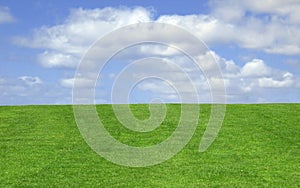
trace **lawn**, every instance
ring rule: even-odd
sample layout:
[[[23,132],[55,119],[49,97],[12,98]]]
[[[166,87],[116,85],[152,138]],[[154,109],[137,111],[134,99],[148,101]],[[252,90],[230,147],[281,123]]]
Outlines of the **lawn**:
[[[203,153],[198,152],[199,144],[210,114],[210,105],[200,105],[201,110],[199,124],[193,137],[184,149],[172,158],[163,163],[153,166],[141,168],[135,168],[116,165],[103,158],[90,149],[81,136],[74,119],[72,106],[67,105],[51,106],[0,106],[0,187],[110,187],[261,187],[269,186],[274,187],[300,187],[300,104],[253,104],[243,105],[237,104],[235,105],[227,105],[226,115],[221,129],[217,138],[208,150]],[[160,127],[149,133],[136,133],[125,128],[116,119],[110,105],[98,105],[97,110],[105,127],[115,138],[124,143],[135,146],[148,146],[159,143],[172,134],[176,127],[180,113],[180,104],[169,104],[166,118]],[[144,119],[149,116],[147,105],[131,105],[131,109],[137,118]]]

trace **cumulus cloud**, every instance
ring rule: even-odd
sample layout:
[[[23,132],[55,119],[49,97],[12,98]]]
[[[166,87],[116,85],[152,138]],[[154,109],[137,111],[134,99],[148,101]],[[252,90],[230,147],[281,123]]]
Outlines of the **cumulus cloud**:
[[[228,24],[209,15],[187,15],[183,16],[177,15],[161,15],[157,20],[158,22],[167,23],[179,26],[184,28],[191,32],[191,33],[195,35],[208,44],[228,42],[233,39],[229,37],[234,35],[234,26],[230,24]]]
[[[253,59],[247,62],[242,66],[237,65],[233,60],[227,60],[219,56],[215,52],[211,51],[210,54],[212,54],[222,70],[223,76],[222,80],[225,84],[226,88],[226,92],[227,98],[229,102],[243,102],[247,101],[254,102],[259,102],[258,99],[261,99],[261,95],[267,95],[267,93],[273,93],[275,97],[282,95],[282,89],[292,89],[297,87],[299,78],[288,71],[275,69],[269,66],[261,59]],[[197,86],[200,93],[205,93],[208,91],[203,89],[203,85],[207,85],[207,79],[211,79],[211,83],[218,85],[219,80],[213,77],[200,80],[194,80]],[[208,62],[205,59],[205,55],[199,59],[205,60],[202,62]],[[269,99],[264,99],[267,101]],[[208,68],[206,71],[210,69]],[[209,68],[209,62],[208,65]]]
[[[198,37],[209,45],[235,44],[240,47],[248,49],[255,49],[269,53],[289,55],[300,55],[300,28],[299,23],[300,2],[291,0],[289,3],[277,0],[263,2],[256,0],[235,1],[231,0],[220,1],[216,0],[211,2],[212,13],[208,14],[182,15],[161,15],[154,21],[151,10],[140,7],[132,8],[120,8],[84,9],[80,8],[71,10],[70,14],[64,22],[58,25],[50,26],[44,26],[35,30],[31,37],[14,37],[15,44],[44,50],[37,58],[40,64],[47,68],[57,68],[62,67],[75,68],[88,48],[95,40],[116,29],[129,24],[152,21],[157,22],[168,23],[182,27]],[[194,43],[190,41],[182,41],[199,62],[200,69],[209,75],[195,75],[195,66],[188,63],[177,50],[169,46],[149,45],[144,45],[133,50],[123,56],[119,60],[127,62],[133,53],[136,57],[143,57],[143,55],[162,56],[166,60],[176,62],[191,78],[204,101],[210,100],[210,96],[208,92],[210,88],[208,81],[216,85],[220,84],[221,79],[213,76],[215,60],[222,71],[229,101],[263,101],[262,92],[272,89],[299,87],[298,76],[284,70],[277,70],[271,67],[272,62],[266,62],[262,59],[252,58],[241,66],[232,60],[221,57],[214,51],[207,51],[202,53],[193,52]],[[138,89],[145,91],[153,90],[160,94],[167,99],[177,99],[173,89],[168,89],[163,85],[150,81],[141,84]],[[184,82],[180,83],[183,74],[177,73],[170,67],[159,66],[154,68],[164,73],[166,77],[174,78],[178,84],[179,88],[184,88]],[[74,78],[60,78],[60,86],[70,88],[74,86]],[[89,77],[77,80],[80,87],[89,86],[94,84]],[[108,43],[102,51],[109,52],[116,43]],[[178,39],[174,44],[180,40],[180,36],[174,36],[171,30],[169,36],[157,36]],[[151,66],[147,67],[143,66],[139,73],[153,69]],[[129,37],[140,37],[135,33],[125,33]],[[110,79],[117,77],[115,72],[108,74]],[[140,32],[144,34],[155,35],[149,30]],[[111,39],[120,43],[125,41]]]
[[[4,7],[0,6],[0,24],[4,23],[8,23],[16,21],[15,20],[13,16],[12,16],[8,7]]]
[[[300,50],[299,46],[300,40],[300,29],[299,24],[285,24],[279,19],[271,18],[266,20],[259,17],[250,16],[244,17],[241,22],[230,22],[227,20],[221,18],[217,18],[210,15],[192,15],[186,16],[169,15],[165,16],[161,16],[158,20],[160,22],[175,24],[184,28],[197,36],[209,45],[234,43],[243,48],[262,50],[268,53],[282,54],[287,55],[293,55],[300,54]]]
[[[268,53],[291,55],[295,55],[300,54],[300,49],[299,45],[300,41],[300,29],[299,24],[300,18],[299,14],[300,10],[300,1],[291,0],[287,1],[282,1],[278,0],[272,1],[266,1],[262,2],[258,0],[253,1],[247,0],[238,1],[230,0],[219,1],[221,0],[215,0],[210,2],[211,8],[211,14],[203,15],[204,14],[194,15],[163,15],[159,17],[157,21],[167,23],[174,24],[185,28],[197,36],[209,45],[216,44],[236,43],[239,47],[262,50]]]
[[[265,63],[260,59],[253,59],[252,61],[248,62],[242,67],[241,72],[242,76],[249,77],[269,76],[270,76],[271,72],[271,68],[265,65]]]
[[[38,60],[44,67],[66,67],[75,68],[83,55],[91,44],[104,35],[114,30],[123,26],[135,23],[153,21],[172,24],[179,26],[186,29],[198,37],[209,45],[219,44],[236,43],[239,47],[261,50],[270,53],[290,55],[300,54],[300,27],[296,20],[300,17],[296,13],[300,11],[300,2],[294,1],[288,3],[280,1],[271,1],[267,3],[262,3],[259,1],[235,1],[228,0],[224,1],[212,1],[211,5],[212,9],[211,14],[185,15],[161,15],[154,21],[151,10],[140,7],[132,8],[113,8],[109,7],[101,9],[72,9],[69,15],[63,23],[52,26],[44,26],[36,29],[31,37],[15,37],[13,41],[17,44],[33,48],[47,49],[42,53],[38,55]],[[140,53],[156,54],[160,52],[170,55],[174,55],[174,49],[168,48],[153,48],[150,50],[145,47],[141,47]],[[190,45],[191,52],[193,49],[191,43]],[[253,13],[248,15],[247,11]],[[127,37],[131,37],[129,32]],[[180,36],[172,36],[174,38]]]
[[[284,76],[283,80],[274,80],[274,78],[265,78],[267,77],[261,78],[258,80],[260,88],[261,87],[278,88],[284,87],[288,87],[292,85],[293,84],[293,80],[289,77],[286,77]]]
[[[84,9],[80,8],[71,10],[70,14],[63,24],[52,26],[44,26],[35,30],[31,38],[17,37],[13,38],[16,44],[33,48],[38,48],[47,49],[41,54],[40,54],[38,59],[41,64],[46,67],[76,67],[82,57],[89,46],[99,38],[112,31],[123,26],[130,24],[142,22],[146,22],[151,20],[152,12],[144,8],[140,7],[132,9],[123,7],[118,9],[109,7],[101,9]]]

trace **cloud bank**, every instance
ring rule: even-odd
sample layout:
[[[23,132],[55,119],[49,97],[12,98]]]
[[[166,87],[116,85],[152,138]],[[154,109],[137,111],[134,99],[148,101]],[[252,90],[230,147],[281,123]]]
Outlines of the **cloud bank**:
[[[69,15],[62,24],[51,26],[43,26],[34,30],[33,34],[29,37],[14,37],[14,43],[23,46],[45,50],[36,57],[38,61],[44,68],[68,68],[71,72],[75,69],[88,48],[99,38],[116,29],[129,24],[144,22],[159,22],[172,24],[184,28],[202,40],[209,46],[234,44],[243,49],[252,49],[269,54],[278,54],[288,56],[300,55],[300,13],[300,2],[291,0],[288,2],[279,0],[262,2],[257,0],[234,1],[230,0],[224,1],[215,0],[210,2],[211,14],[177,15],[161,15],[156,19],[154,19],[152,10],[141,7],[129,8],[124,7],[120,8],[86,9],[80,8],[71,10]],[[253,58],[239,64],[230,59],[226,59],[218,55],[216,51],[211,50],[206,54],[200,54],[196,57],[201,60],[203,68],[209,71],[211,63],[206,56],[213,56],[222,70],[227,91],[228,102],[271,102],[282,101],[289,102],[281,95],[288,92],[295,93],[299,87],[299,75],[294,75],[289,71],[272,68],[272,62],[267,62],[259,58]],[[182,56],[178,55],[175,50],[157,45],[153,47],[142,46],[136,50],[130,51],[123,57],[125,62],[129,61],[136,57],[141,57],[146,54],[151,55],[160,54],[167,55],[168,60],[175,62],[192,75],[193,67],[185,64]],[[138,89],[145,91],[150,90],[169,101],[177,98],[173,89],[165,89],[164,83],[150,81],[141,83]],[[203,93],[203,102],[209,101],[207,79],[213,79],[217,83],[217,78],[204,78],[195,80],[199,93]],[[59,79],[61,86],[68,88],[72,87],[74,80],[71,76]],[[117,73],[113,71],[106,74],[107,80]],[[171,70],[165,70],[166,75],[171,76],[175,73]],[[91,84],[86,80],[82,80],[82,84]],[[190,45],[191,52],[194,47]],[[111,42],[117,42],[113,38]],[[31,80],[23,78],[24,81]]]

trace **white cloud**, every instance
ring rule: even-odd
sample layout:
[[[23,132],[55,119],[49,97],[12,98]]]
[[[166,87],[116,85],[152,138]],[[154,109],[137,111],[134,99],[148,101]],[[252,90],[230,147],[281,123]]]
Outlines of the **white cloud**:
[[[83,88],[86,87],[93,87],[95,85],[95,81],[91,80],[93,79],[83,78],[77,78],[76,81],[77,87]],[[75,78],[68,78],[64,79],[61,79],[60,82],[61,86],[69,88],[73,88],[75,80]]]
[[[179,51],[169,46],[155,45],[143,45],[141,46],[140,47],[140,53],[150,56],[152,55],[169,56],[173,56],[179,54]]]
[[[273,78],[269,78],[263,77],[265,78],[261,78],[258,80],[260,88],[261,87],[278,88],[287,87],[291,86],[293,84],[293,80],[289,78],[285,78],[284,80],[274,80]]]
[[[140,22],[151,21],[151,12],[143,8],[139,7],[134,9],[124,8],[119,9],[107,7],[102,9],[84,9],[80,8],[71,10],[70,14],[64,23],[50,27],[44,26],[36,30],[32,39],[20,38],[16,38],[16,42],[22,45],[37,48],[46,48],[58,50],[65,51],[69,53],[79,53],[100,37],[116,29],[126,25]]]
[[[176,89],[180,92],[190,93],[193,92],[192,88],[185,88],[186,82],[181,82],[185,76],[184,73],[176,71],[174,66],[171,62],[177,64],[183,72],[187,74],[198,91],[201,102],[209,102],[212,100],[210,94],[210,88],[214,88],[216,92],[224,82],[226,89],[228,100],[230,102],[257,102],[260,97],[264,93],[272,92],[276,96],[280,96],[280,92],[275,93],[272,89],[290,89],[296,86],[296,77],[291,73],[284,70],[278,70],[269,66],[261,59],[253,59],[247,62],[242,66],[237,65],[233,60],[228,60],[219,56],[215,51],[209,51],[201,56],[197,56],[198,59],[203,72],[208,74],[205,75],[196,70],[196,65],[190,62],[185,58],[181,56],[177,56],[163,59],[168,64],[160,66],[154,66],[150,63],[145,66],[137,67],[132,75],[137,74],[144,74],[147,78],[147,71],[154,72],[154,70],[161,73],[163,72],[164,78],[168,78],[176,83]],[[150,91],[166,100],[170,100],[171,99],[167,96],[176,94],[176,91],[166,85],[167,84],[158,83],[152,80],[148,80],[147,82],[142,82],[137,88],[143,91]],[[223,78],[214,77],[214,74],[209,73],[215,71],[215,62],[219,65],[223,74]],[[174,101],[178,101],[180,99],[174,99]],[[265,100],[269,98],[267,96]]]
[[[253,14],[268,14],[279,17],[283,20],[291,22],[295,22],[299,21],[299,15],[298,13],[300,8],[300,4],[298,0],[284,0],[286,1],[278,0],[267,0],[263,1],[257,0],[242,0],[238,1],[232,0],[222,0],[224,1],[216,0],[211,0],[210,5],[213,11],[213,15],[217,17],[222,18],[226,20],[233,21],[241,20],[245,16],[247,11]]]
[[[126,25],[140,22],[151,21],[152,12],[141,7],[133,8],[135,9],[123,8],[118,9],[107,7],[109,8],[97,9],[73,9],[65,22],[59,25],[51,26],[44,26],[35,30],[32,38],[16,37],[13,39],[16,44],[34,48],[40,48],[47,49],[44,53],[40,54],[38,59],[41,64],[46,67],[75,67],[89,46],[100,37],[116,29]]]
[[[295,83],[294,76],[292,73],[288,72],[284,73],[283,73],[280,79],[281,80],[277,80],[273,78],[261,78],[259,81],[260,88],[261,87],[273,87],[278,88],[282,87],[282,88],[286,87],[290,87],[291,86]]]
[[[200,62],[199,66],[201,67],[202,71],[207,72],[214,71],[216,67],[215,68],[216,61],[220,66],[224,65],[224,63],[221,59],[216,53],[212,51],[209,51],[204,54],[197,56],[196,59],[199,63]]]
[[[64,67],[75,68],[85,52],[94,41],[115,29],[132,23],[154,21],[174,24],[186,29],[210,45],[217,44],[227,44],[232,43],[244,48],[256,49],[271,53],[290,55],[300,55],[300,28],[299,23],[300,1],[291,1],[287,3],[275,0],[263,2],[255,0],[229,1],[215,1],[211,3],[213,13],[205,15],[161,15],[157,20],[153,20],[151,10],[139,7],[131,9],[127,8],[80,9],[73,9],[67,19],[62,24],[51,26],[44,26],[35,30],[31,38],[18,37],[14,39],[17,44],[45,50],[38,56],[38,60],[42,66],[49,68],[58,67]],[[277,70],[271,67],[272,62],[265,63],[262,59],[252,58],[246,62],[244,66],[239,66],[234,61],[223,58],[213,51],[208,51],[202,54],[193,53],[200,62],[201,69],[207,73],[215,70],[215,60],[222,70],[229,99],[233,101],[259,100],[266,99],[260,96],[261,92],[273,89],[300,87],[298,82],[299,78],[284,70]],[[190,65],[175,49],[166,46],[152,45],[144,45],[136,50],[130,51],[126,58],[121,60],[127,61],[132,53],[137,57],[141,55],[157,55],[168,56],[165,60],[175,61],[183,71],[187,72],[205,100],[209,100],[209,86],[206,79],[203,75],[195,75],[195,66]],[[164,72],[165,77],[172,78],[178,85],[179,89],[189,93],[192,88],[186,88],[183,79],[183,74],[177,72],[170,66],[151,67],[150,63],[147,67],[142,65],[141,70],[146,72],[155,68],[159,71]],[[142,83],[138,88],[144,91],[153,91],[168,99],[175,99],[174,90],[150,81],[146,83]],[[74,84],[74,78],[65,78],[60,80],[60,87],[72,88]],[[93,78],[79,78],[77,83],[82,87],[91,86]],[[217,86],[222,81],[211,74],[207,78]],[[169,36],[158,36],[174,38],[174,45],[180,40],[180,36],[176,36],[170,31]],[[192,53],[194,43],[190,41],[182,41]],[[126,33],[127,38],[142,36],[135,33]],[[114,44],[109,43],[104,50],[108,53]],[[36,84],[37,80],[22,78],[29,83]],[[117,72],[107,74],[109,78],[116,78]],[[149,31],[140,31],[143,35],[154,34]],[[138,73],[143,73],[136,69]],[[123,42],[114,39],[114,41]]]
[[[38,61],[45,67],[71,67],[75,68],[89,46],[96,40],[108,33],[123,26],[134,23],[152,21],[174,24],[186,29],[204,41],[209,45],[214,44],[218,44],[235,43],[241,47],[262,50],[268,53],[284,54],[291,55],[300,54],[300,25],[289,20],[296,20],[299,16],[295,15],[296,10],[300,10],[300,2],[283,3],[280,1],[275,1],[264,3],[259,7],[260,1],[234,1],[212,1],[212,14],[186,15],[182,16],[178,15],[162,15],[154,21],[151,10],[140,7],[132,8],[122,8],[84,9],[80,8],[71,10],[70,14],[62,24],[51,26],[44,26],[35,30],[31,38],[15,37],[13,41],[17,44],[35,48],[47,49],[39,55]],[[140,53],[174,55],[179,53],[170,47],[163,47],[161,46],[148,48],[148,46],[142,46],[139,52]],[[194,45],[189,41],[186,41],[191,53]],[[260,16],[259,13],[268,13],[270,16]],[[139,36],[127,33],[128,37],[137,37]],[[246,11],[252,11],[254,14],[246,15]],[[109,52],[110,44],[105,50]],[[174,36],[170,33],[173,38],[177,38],[181,36]],[[142,31],[141,33],[147,34]]]
[[[38,77],[24,76],[20,76],[22,77],[17,78],[23,81],[28,85],[31,86],[38,84],[42,84],[44,82]]]
[[[289,44],[278,47],[270,47],[266,49],[266,52],[277,54],[293,55],[298,54],[300,53],[300,47],[295,45],[287,45]]]
[[[295,78],[293,74],[289,72],[287,72],[283,70],[278,70],[270,67],[266,65],[264,61],[260,59],[253,59],[245,64],[244,66],[240,68],[240,74],[237,74],[235,78],[231,77],[231,81],[236,83],[233,85],[240,85],[241,87],[241,91],[248,92],[254,91],[259,88],[280,88],[293,87]]]
[[[0,6],[0,24],[4,23],[8,23],[16,21],[15,20],[11,14],[9,9],[8,7],[4,7]]]
[[[47,68],[60,67],[69,67],[73,68],[77,66],[79,59],[69,54],[65,54],[57,52],[51,52],[45,51],[41,54],[39,54],[38,59],[41,64],[45,67]]]
[[[205,15],[187,15],[183,16],[175,15],[163,15],[158,18],[159,22],[174,24],[182,27],[190,31],[208,44],[208,45],[215,44],[234,43],[241,47],[246,48],[262,50],[268,53],[282,54],[287,55],[293,55],[300,54],[300,50],[299,46],[300,40],[300,28],[299,24],[300,18],[300,1],[291,0],[287,2],[285,1],[264,1],[263,3],[259,0],[252,1],[248,0],[237,1],[229,0],[225,0],[223,1],[212,1],[211,3],[212,13]]]
[[[157,93],[164,94],[174,94],[177,92],[165,82],[146,81],[142,82],[142,83],[138,85],[138,88],[145,91],[153,91]]]
[[[44,81],[40,78],[36,76],[21,76],[17,77],[1,77],[0,80],[2,80],[0,83],[0,105],[9,105],[32,104],[57,104],[55,103],[61,104],[70,103],[71,101],[68,95],[70,92],[54,83],[49,83]]]
[[[74,80],[76,79],[72,78],[67,78],[69,79],[61,79],[60,83],[63,87],[72,88],[74,85]]]
[[[269,76],[271,73],[271,68],[265,65],[265,63],[260,59],[253,59],[252,61],[248,62],[242,67],[241,72],[242,76],[249,77]]]
[[[158,22],[167,23],[179,26],[190,31],[190,32],[198,37],[205,42],[209,44],[216,43],[216,42],[221,43],[228,42],[232,39],[231,38],[227,36],[233,36],[234,34],[234,26],[230,24],[228,24],[209,15],[188,15],[184,16],[174,15],[161,15],[157,20]]]

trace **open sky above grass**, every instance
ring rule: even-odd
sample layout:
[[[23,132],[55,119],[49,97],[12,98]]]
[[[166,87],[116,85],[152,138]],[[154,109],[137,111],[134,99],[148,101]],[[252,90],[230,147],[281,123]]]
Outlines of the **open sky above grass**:
[[[76,68],[85,52],[97,39],[114,30],[126,25],[141,22],[160,22],[178,25],[198,37],[208,46],[210,53],[221,67],[226,88],[227,103],[290,102],[300,102],[300,2],[296,0],[283,1],[279,0],[269,1],[250,0],[234,1],[229,0],[193,1],[167,0],[139,1],[135,0],[125,1],[106,0],[102,1],[44,1],[30,0],[26,1],[8,0],[0,0],[0,105],[39,104],[72,104],[72,89]],[[111,88],[113,83],[123,66],[142,57],[134,50],[129,52],[122,58],[112,59],[105,70],[100,75],[96,90],[96,103],[111,103]],[[153,98],[159,98],[166,102],[178,102],[179,100],[175,90],[165,84],[156,80],[150,79],[139,83],[133,90],[130,97],[130,102],[137,103],[147,103]],[[196,85],[202,102],[210,102],[209,91],[205,86],[206,80],[193,80]],[[183,69],[189,69],[182,58],[170,53],[167,58],[172,61],[181,65]],[[142,55],[158,55],[154,48],[147,48],[147,53]],[[172,70],[164,70],[167,77],[173,75]],[[209,67],[209,62],[203,57],[198,57]],[[161,53],[168,54],[168,49],[159,49]],[[87,79],[82,84],[89,84]]]

